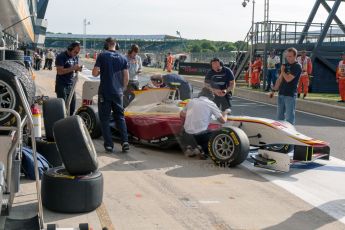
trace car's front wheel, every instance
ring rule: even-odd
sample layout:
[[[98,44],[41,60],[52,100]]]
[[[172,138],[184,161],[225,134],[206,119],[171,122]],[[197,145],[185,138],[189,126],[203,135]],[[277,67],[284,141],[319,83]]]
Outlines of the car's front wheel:
[[[229,128],[223,128],[214,132],[211,137],[209,141],[208,146],[209,154],[211,158],[217,165],[224,166],[234,167],[242,163],[248,156],[249,151],[250,147],[249,140],[247,136],[244,131],[238,128],[234,127]]]

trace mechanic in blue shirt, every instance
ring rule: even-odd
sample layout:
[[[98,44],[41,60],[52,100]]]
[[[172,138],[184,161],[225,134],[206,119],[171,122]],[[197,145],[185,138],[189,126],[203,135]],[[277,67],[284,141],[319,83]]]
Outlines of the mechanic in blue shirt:
[[[179,90],[180,95],[180,99],[183,100],[190,99],[192,96],[192,88],[189,82],[187,81],[181,76],[177,74],[167,74],[165,75],[157,74],[151,76],[151,80],[155,87],[160,89],[162,84],[166,85],[166,87],[175,87],[174,84],[175,83],[179,83],[180,85],[181,86],[176,86]]]
[[[61,98],[66,101],[71,91],[74,80],[74,74],[77,72],[82,70],[82,66],[79,63],[78,55],[80,51],[80,43],[76,41],[70,44],[65,52],[60,53],[56,58],[55,63],[57,71],[55,89],[56,95],[57,93],[57,98]],[[74,92],[70,106],[70,115],[74,114],[76,103],[76,97]]]
[[[225,111],[231,108],[231,101],[232,93],[234,89],[235,85],[234,76],[232,72],[229,68],[223,66],[223,65],[219,58],[213,58],[210,63],[211,65],[211,70],[209,70],[205,77],[205,87],[212,89],[215,95],[214,101],[221,111]]]
[[[273,96],[275,91],[280,91],[278,92],[277,111],[277,120],[285,120],[294,125],[295,123],[295,109],[297,93],[297,88],[300,76],[302,72],[302,67],[297,61],[297,50],[294,48],[289,48],[286,52],[286,57],[287,63],[281,66],[281,73],[270,95],[271,99]]]
[[[98,110],[101,124],[105,150],[110,153],[114,151],[113,147],[114,147],[112,140],[110,126],[109,121],[110,123],[111,109],[116,123],[116,126],[120,133],[122,142],[122,151],[126,153],[129,149],[127,129],[125,121],[123,103],[123,93],[127,86],[129,81],[128,64],[126,57],[119,53],[115,50],[116,42],[113,38],[107,38],[105,46],[108,50],[104,51],[98,56],[94,67],[91,74],[96,77],[96,76],[100,75],[100,83],[98,95]]]

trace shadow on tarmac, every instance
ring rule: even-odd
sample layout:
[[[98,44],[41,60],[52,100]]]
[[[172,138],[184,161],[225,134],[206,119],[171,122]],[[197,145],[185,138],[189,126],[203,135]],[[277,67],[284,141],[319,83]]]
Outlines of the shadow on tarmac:
[[[309,230],[319,229],[328,224],[335,222],[339,219],[343,218],[345,215],[345,199],[331,201],[309,210],[296,212],[290,217],[284,221],[276,225],[265,228],[262,230],[288,230],[292,229],[297,230]],[[322,210],[331,210],[336,211],[335,217],[332,217],[324,213]],[[345,229],[345,226],[339,222],[338,228],[337,225],[332,226],[332,229],[340,229]],[[321,216],[323,218],[317,218]]]

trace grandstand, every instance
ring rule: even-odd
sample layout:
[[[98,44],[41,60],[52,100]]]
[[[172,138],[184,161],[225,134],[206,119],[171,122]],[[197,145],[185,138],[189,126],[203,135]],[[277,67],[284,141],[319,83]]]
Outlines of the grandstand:
[[[67,47],[71,42],[77,40],[82,42],[84,37],[86,38],[86,49],[93,50],[99,50],[103,49],[104,40],[108,37],[112,37],[116,39],[120,46],[121,50],[127,50],[133,43],[138,44],[141,48],[141,52],[167,52],[165,51],[179,52],[182,48],[182,42],[181,38],[168,35],[93,35],[73,34],[51,33],[47,32],[45,42],[45,47],[53,48],[58,49]]]

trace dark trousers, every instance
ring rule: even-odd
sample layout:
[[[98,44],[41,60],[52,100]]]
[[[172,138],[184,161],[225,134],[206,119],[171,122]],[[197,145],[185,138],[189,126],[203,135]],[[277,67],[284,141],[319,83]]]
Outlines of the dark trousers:
[[[105,98],[101,95],[98,96],[98,111],[101,124],[102,133],[104,140],[104,147],[113,147],[110,125],[110,121],[111,111],[115,121],[116,127],[120,134],[122,142],[128,142],[128,137],[126,124],[124,116],[123,99],[123,94],[115,94]]]
[[[184,131],[183,132],[180,143],[181,141],[182,148],[184,148],[189,145],[193,148],[194,148],[198,145],[200,145],[201,146],[204,153],[207,154],[209,153],[208,148],[208,142],[212,133],[212,132],[207,130],[197,134],[189,134]]]
[[[221,111],[225,111],[226,109],[230,109],[231,107],[231,99],[232,99],[230,94],[225,94],[225,95],[221,97],[219,96],[215,96],[214,101],[215,103]]]
[[[60,82],[56,82],[55,89],[55,93],[56,91],[57,98],[62,98],[66,102],[68,97],[69,97],[72,87],[72,85],[67,85]],[[70,108],[70,115],[73,115],[75,110],[76,104],[76,94],[74,93],[71,101]]]
[[[272,89],[271,88],[271,83],[273,88],[273,86],[274,86],[277,79],[277,69],[268,69],[267,72],[268,70],[267,75],[267,81],[266,90]]]

